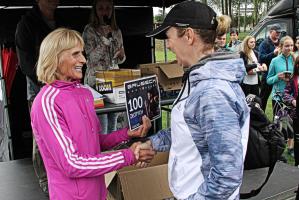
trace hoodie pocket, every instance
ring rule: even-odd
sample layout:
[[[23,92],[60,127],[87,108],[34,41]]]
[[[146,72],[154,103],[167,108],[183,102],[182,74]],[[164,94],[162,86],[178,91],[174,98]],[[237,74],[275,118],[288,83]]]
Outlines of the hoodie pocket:
[[[183,184],[181,184],[185,174],[183,165],[178,163],[180,162],[179,161],[177,157],[175,155],[171,160],[170,158],[169,177],[169,181],[170,187],[173,192],[173,193],[177,193],[181,191],[182,185]]]

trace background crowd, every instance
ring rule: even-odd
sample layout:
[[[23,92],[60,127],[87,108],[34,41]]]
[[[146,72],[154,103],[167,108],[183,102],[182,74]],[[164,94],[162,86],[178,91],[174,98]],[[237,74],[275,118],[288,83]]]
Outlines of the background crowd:
[[[253,94],[261,98],[261,108],[266,111],[268,100],[271,99],[272,111],[273,121],[280,121],[284,127],[283,131],[285,135],[287,144],[287,154],[292,157],[294,157],[295,163],[295,167],[299,165],[298,121],[295,110],[296,108],[296,101],[298,93],[298,60],[297,62],[299,42],[298,37],[294,40],[288,35],[282,37],[281,35],[282,27],[278,24],[274,24],[269,29],[268,37],[256,47],[256,39],[252,36],[246,36],[241,43],[238,39],[238,32],[233,28],[226,34],[218,36],[216,40],[216,44],[219,48],[219,51],[230,51],[240,53],[241,57],[243,58],[247,73],[241,84],[243,91],[246,96],[249,94]],[[281,156],[280,161],[287,162],[286,156]],[[226,44],[226,35],[229,35],[230,41]]]

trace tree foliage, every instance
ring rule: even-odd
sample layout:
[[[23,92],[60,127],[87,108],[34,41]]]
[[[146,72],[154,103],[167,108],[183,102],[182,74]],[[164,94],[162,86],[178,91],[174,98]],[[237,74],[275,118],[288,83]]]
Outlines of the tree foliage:
[[[230,16],[232,19],[232,26],[237,28],[240,29],[240,27],[244,27],[245,32],[248,25],[251,27],[257,24],[257,23],[266,13],[271,7],[279,1],[280,0],[201,0],[201,2],[207,4],[212,7],[212,8],[217,10],[218,13],[224,14]],[[163,16],[162,9],[159,9],[159,13],[155,17],[155,22],[162,22],[163,20]]]

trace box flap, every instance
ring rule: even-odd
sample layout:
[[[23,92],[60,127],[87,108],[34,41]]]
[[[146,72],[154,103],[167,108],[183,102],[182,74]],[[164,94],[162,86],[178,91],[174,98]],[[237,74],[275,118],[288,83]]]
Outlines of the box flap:
[[[163,64],[159,66],[161,67],[160,68],[167,77],[171,79],[172,78],[177,78],[182,77],[184,73],[183,68],[184,67],[182,67],[177,64]]]
[[[173,196],[169,188],[167,174],[168,176],[168,169],[167,164],[163,164],[165,165],[160,165],[131,171],[127,171],[119,172],[119,176],[121,184],[124,200],[145,200],[162,199],[169,198]]]
[[[155,166],[159,165],[166,164],[168,163],[169,153],[170,152],[158,152],[155,156],[153,160],[151,162],[149,166]]]
[[[105,179],[105,183],[107,189],[108,188],[113,179],[116,175],[117,172],[115,171],[113,171],[104,175]]]

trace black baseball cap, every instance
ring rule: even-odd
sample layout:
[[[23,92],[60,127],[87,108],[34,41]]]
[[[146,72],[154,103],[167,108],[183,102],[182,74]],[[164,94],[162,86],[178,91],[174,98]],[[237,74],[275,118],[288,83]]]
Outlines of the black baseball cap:
[[[280,25],[278,24],[274,24],[270,27],[270,31],[273,30],[279,33],[283,30],[282,29]]]
[[[158,39],[166,39],[166,31],[171,27],[180,27],[185,28],[189,27],[194,28],[206,30],[216,30],[218,23],[216,19],[216,14],[212,8],[207,5],[195,0],[188,0],[175,5],[166,16],[162,24],[157,28],[151,32],[146,35],[146,37],[154,37]]]

